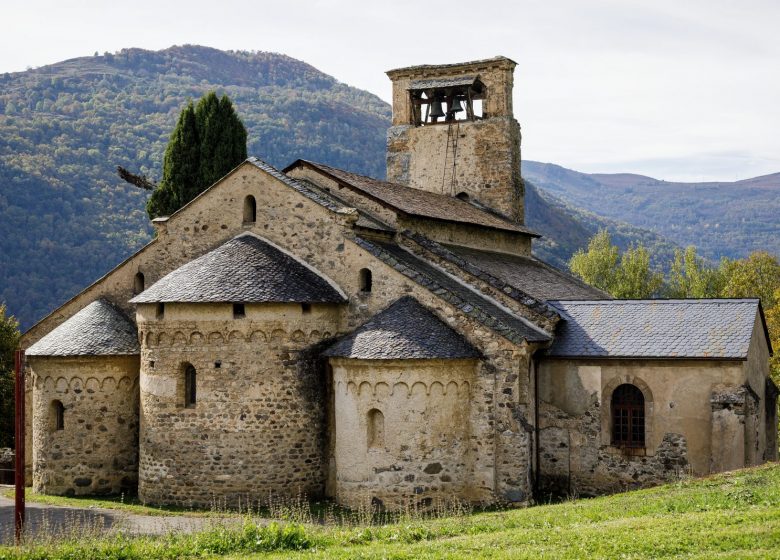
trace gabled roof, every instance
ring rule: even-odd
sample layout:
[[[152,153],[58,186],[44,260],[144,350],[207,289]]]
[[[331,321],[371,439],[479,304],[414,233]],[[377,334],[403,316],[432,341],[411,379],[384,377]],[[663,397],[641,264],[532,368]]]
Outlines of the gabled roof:
[[[446,359],[479,358],[480,354],[469,342],[411,296],[404,296],[376,315],[366,323],[325,350],[323,356],[376,360],[407,359]]]
[[[542,329],[498,304],[465,283],[456,279],[440,269],[396,244],[388,241],[372,240],[356,237],[355,243],[413,281],[459,309],[462,313],[516,344],[527,342],[546,342],[551,340],[551,336]]]
[[[285,169],[285,173],[300,165],[308,166],[336,181],[343,186],[359,192],[383,205],[407,215],[450,222],[462,223],[524,234],[535,237],[540,236],[528,228],[482,209],[468,202],[453,197],[421,190],[345,171],[322,164],[299,159]]]
[[[682,300],[613,300],[591,301],[551,301],[562,313],[563,319],[558,325],[558,331],[547,355],[558,357],[704,359],[746,359],[757,316],[761,315],[759,299],[686,299]]]
[[[244,233],[226,242],[217,248],[169,273],[145,291],[132,299],[131,303],[179,302],[235,302],[242,303],[265,302],[325,302],[340,303],[347,300],[325,278],[304,264],[252,233]]]
[[[138,355],[140,351],[136,326],[121,311],[104,299],[98,299],[85,307],[27,349],[26,354],[30,356],[63,356]]]

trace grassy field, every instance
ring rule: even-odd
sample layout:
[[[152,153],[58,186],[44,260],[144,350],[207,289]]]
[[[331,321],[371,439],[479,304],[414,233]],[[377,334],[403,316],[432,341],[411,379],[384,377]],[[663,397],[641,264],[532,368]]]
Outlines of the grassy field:
[[[392,524],[345,526],[332,523],[305,525],[289,522],[263,527],[248,519],[242,528],[229,529],[217,526],[196,535],[171,535],[161,538],[95,538],[28,547],[20,550],[0,547],[0,558],[140,559],[197,557],[242,558],[370,558],[374,559],[463,558],[563,559],[586,558],[780,558],[780,466],[775,464],[696,480],[685,481],[657,488],[601,498],[533,507],[528,509],[456,515],[434,519],[403,518]]]

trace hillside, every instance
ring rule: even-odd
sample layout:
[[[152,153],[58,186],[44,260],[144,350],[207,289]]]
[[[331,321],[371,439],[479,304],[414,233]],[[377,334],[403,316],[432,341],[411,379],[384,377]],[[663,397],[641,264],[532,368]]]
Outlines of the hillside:
[[[682,183],[669,182],[634,174],[587,174],[564,168],[554,164],[525,161],[523,165],[524,176],[540,187],[577,206],[606,217],[651,230],[681,246],[696,245],[704,256],[717,260],[722,256],[741,258],[756,250],[767,250],[780,256],[780,173],[734,182]]]
[[[123,183],[114,175],[117,164],[143,173],[153,179],[159,179],[163,151],[180,109],[188,98],[196,99],[211,89],[229,94],[249,133],[248,152],[281,167],[300,157],[379,177],[384,175],[385,134],[390,121],[390,107],[375,95],[346,86],[306,64],[283,55],[270,53],[228,52],[197,46],[179,46],[155,52],[129,48],[118,53],[79,58],[24,72],[0,75],[0,297],[25,328],[91,283],[151,238],[144,208],[147,193]],[[546,236],[536,247],[539,255],[562,267],[599,227],[609,226],[621,246],[640,239],[651,245],[662,246],[659,236],[581,211],[557,198],[528,189],[528,223]]]

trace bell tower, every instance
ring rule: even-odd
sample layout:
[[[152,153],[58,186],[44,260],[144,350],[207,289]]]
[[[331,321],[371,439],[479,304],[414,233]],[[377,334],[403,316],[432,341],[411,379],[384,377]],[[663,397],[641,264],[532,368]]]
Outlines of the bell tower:
[[[523,184],[520,173],[520,126],[514,118],[512,108],[513,73],[516,63],[504,56],[490,59],[456,64],[415,66],[387,71],[393,86],[393,121],[387,137],[387,180],[419,189],[467,199],[521,223],[524,218]]]

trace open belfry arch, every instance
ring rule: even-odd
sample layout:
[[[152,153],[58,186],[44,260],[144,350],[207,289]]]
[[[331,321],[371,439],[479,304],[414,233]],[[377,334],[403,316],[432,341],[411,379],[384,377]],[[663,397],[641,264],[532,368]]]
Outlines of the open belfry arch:
[[[689,472],[700,475],[777,458],[776,388],[768,376],[769,341],[758,300],[620,301],[532,257],[532,241],[539,236],[524,225],[519,126],[512,113],[513,60],[499,57],[467,63],[403,68],[388,72],[393,88],[393,123],[388,133],[387,180],[367,177],[318,162],[297,160],[281,171],[252,156],[173,215],[152,220],[157,234],[149,244],[31,328],[21,340],[28,356],[32,480],[36,490],[53,494],[97,494],[136,490],[146,503],[208,507],[215,498],[234,504],[266,500],[269,495],[328,497],[350,507],[428,507],[442,501],[523,505],[548,492],[594,494],[659,483]]]

